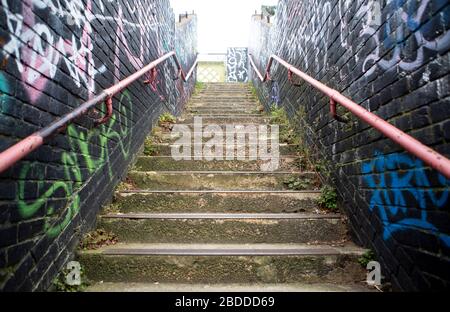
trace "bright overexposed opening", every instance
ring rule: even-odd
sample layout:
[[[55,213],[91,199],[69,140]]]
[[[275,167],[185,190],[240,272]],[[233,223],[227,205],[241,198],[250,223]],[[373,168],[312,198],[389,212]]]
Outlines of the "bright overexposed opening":
[[[172,6],[177,18],[180,13],[190,12],[195,11],[198,18],[198,51],[203,54],[208,53],[226,53],[227,47],[248,47],[250,32],[250,23],[251,17],[255,10],[259,13],[261,12],[261,5],[276,5],[279,0],[170,0]]]

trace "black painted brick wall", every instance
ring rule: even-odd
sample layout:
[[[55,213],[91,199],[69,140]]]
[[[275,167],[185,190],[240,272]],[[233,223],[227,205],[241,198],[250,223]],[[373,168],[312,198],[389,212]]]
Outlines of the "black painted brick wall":
[[[83,0],[44,1],[40,2],[9,0],[0,3],[0,152],[81,104],[95,94],[119,81],[165,53],[175,49],[186,71],[193,62],[196,51],[196,15],[191,15],[177,25],[168,0],[109,1]],[[102,115],[103,105],[50,139],[41,147],[8,170],[0,175],[0,290],[44,290],[48,288],[56,274],[72,255],[81,235],[93,227],[99,207],[110,199],[115,185],[123,178],[127,168],[158,116],[165,110],[178,115],[192,91],[195,77],[187,84],[174,79],[178,73],[171,61],[158,66],[157,92],[139,82],[134,83],[124,92],[113,97],[114,117],[105,125],[93,128],[93,119]]]
[[[447,0],[394,1],[378,0],[372,1],[281,0],[277,8],[276,21],[271,25],[256,16],[252,18],[252,31],[254,35],[250,42],[250,49],[260,70],[264,70],[271,53],[275,53],[308,74],[342,93],[361,105],[429,146],[450,158],[450,4]],[[394,289],[411,290],[444,289],[450,286],[449,264],[450,246],[449,181],[356,118],[349,115],[342,107],[337,110],[351,119],[349,124],[342,124],[329,117],[329,99],[296,78],[300,86],[292,86],[287,79],[287,70],[275,64],[272,71],[272,81],[262,84],[252,75],[261,101],[267,108],[274,103],[285,107],[290,117],[300,126],[305,140],[317,158],[326,159],[350,220],[353,236],[362,244],[375,250],[383,269],[383,275],[392,282]]]

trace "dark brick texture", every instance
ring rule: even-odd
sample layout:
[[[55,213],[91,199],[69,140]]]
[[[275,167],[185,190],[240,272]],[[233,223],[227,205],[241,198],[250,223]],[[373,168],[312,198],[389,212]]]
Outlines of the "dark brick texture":
[[[192,15],[176,21],[168,0],[103,1],[99,0],[61,0],[57,1],[3,0],[0,6],[0,151],[4,149],[70,111],[99,92],[128,76],[165,53],[176,50],[185,71],[193,64],[196,53],[196,16]],[[102,105],[52,137],[42,146],[0,176],[0,290],[8,291],[27,290],[46,290],[61,267],[71,258],[81,235],[93,228],[99,208],[111,198],[114,187],[123,178],[128,166],[160,114],[166,111],[178,116],[193,90],[195,77],[187,85],[176,79],[177,71],[173,62],[169,61],[157,67],[156,91],[141,82],[147,78],[141,79],[113,98],[114,115],[107,124],[94,128],[93,119],[101,116],[104,109]]]
[[[252,17],[252,37],[249,48],[260,70],[264,70],[270,55],[276,54],[316,79],[339,91],[355,102],[450,158],[449,136],[450,130],[450,3],[445,0],[396,1],[376,0],[335,1],[319,0],[281,0],[271,24],[256,15]],[[449,180],[425,165],[419,160],[340,107],[337,111],[351,120],[346,124],[337,122],[329,116],[329,99],[295,76],[296,87],[287,80],[287,70],[275,63],[272,72],[272,80],[262,85],[252,72],[252,79],[261,102],[268,108],[273,104],[283,106],[298,128],[316,158],[326,160],[334,182],[344,202],[343,208],[349,217],[353,236],[358,242],[375,250],[386,278],[392,282],[394,289],[409,290],[445,289],[449,287],[450,223]]]

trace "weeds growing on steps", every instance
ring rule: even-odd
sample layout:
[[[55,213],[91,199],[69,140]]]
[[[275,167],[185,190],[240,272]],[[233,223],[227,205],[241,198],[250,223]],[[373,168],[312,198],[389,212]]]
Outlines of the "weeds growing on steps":
[[[318,201],[319,206],[324,209],[329,211],[336,212],[338,211],[337,200],[337,195],[336,191],[333,187],[326,185],[321,190],[321,195]]]
[[[66,268],[61,271],[52,282],[52,286],[51,290],[58,292],[82,292],[87,289],[90,285],[91,284],[86,277],[82,266],[80,266],[80,277],[79,275],[80,281],[80,285],[69,285],[66,280],[67,276],[72,275],[72,271]]]
[[[374,252],[371,250],[367,250],[360,258],[359,256],[358,262],[362,267],[366,268],[368,263],[376,260],[376,256]]]
[[[145,139],[144,146],[144,152],[143,150],[144,155],[149,156],[156,156],[159,154],[159,150],[158,146],[155,145],[152,138],[149,137]]]
[[[255,88],[251,82],[249,82],[249,88],[252,95],[252,99],[256,101],[257,103],[257,108],[260,113],[263,113],[265,110],[264,106],[261,104],[258,97],[256,88]]]
[[[302,171],[314,171],[315,166],[311,161],[311,155],[305,145],[301,142],[300,138],[295,129],[291,124],[284,108],[273,105],[272,104],[269,116],[271,124],[278,124],[280,127],[280,143],[297,145],[297,157],[294,162],[295,166]],[[314,188],[319,188],[321,184],[319,177],[313,179],[307,179],[300,177],[292,178],[284,182],[287,188],[293,190],[304,190]]]
[[[258,99],[257,92],[256,88],[255,88],[251,82],[249,82],[249,86],[251,94],[252,94],[253,98],[257,100]]]
[[[87,233],[82,240],[80,244],[80,248],[83,250],[94,250],[102,247],[116,244],[118,241],[118,239],[116,235],[103,229],[97,229],[97,230]]]
[[[158,125],[162,128],[166,130],[171,130],[171,129],[173,125],[176,121],[176,116],[175,118],[172,114],[165,112],[167,113],[163,113],[159,118]]]
[[[299,144],[299,138],[296,134],[294,130],[291,126],[287,114],[283,108],[279,108],[275,105],[272,105],[271,108],[269,118],[270,116],[270,124],[275,124],[280,126],[280,134],[279,132],[280,143],[291,144]]]
[[[194,96],[199,94],[205,87],[205,84],[202,82],[198,82],[198,80],[195,84],[195,85],[193,93]]]
[[[126,177],[125,181],[120,182],[116,188],[117,193],[118,192],[130,190],[136,189],[136,187],[133,181],[128,177]]]
[[[294,190],[305,190],[310,189],[313,183],[313,182],[311,179],[295,177],[293,177],[285,181],[284,182],[284,183],[289,189]]]

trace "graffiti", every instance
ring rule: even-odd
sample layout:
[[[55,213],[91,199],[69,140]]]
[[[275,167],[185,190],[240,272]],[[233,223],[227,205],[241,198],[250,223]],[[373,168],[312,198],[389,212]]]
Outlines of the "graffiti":
[[[127,2],[127,9],[133,11],[138,22],[131,22],[124,18],[122,6],[117,4],[117,16],[106,16],[100,13],[94,14],[92,10],[92,0],[87,1],[77,0],[72,1],[66,0],[59,1],[41,0],[24,0],[20,12],[12,12],[7,0],[1,0],[3,12],[5,15],[7,28],[11,35],[9,41],[5,43],[2,49],[3,58],[14,60],[18,71],[21,75],[24,86],[30,85],[34,88],[25,88],[28,93],[31,102],[36,102],[42,94],[50,80],[54,79],[61,67],[60,63],[64,64],[73,82],[77,88],[85,88],[90,97],[95,93],[95,77],[107,71],[106,64],[95,64],[93,54],[94,44],[92,40],[94,21],[112,22],[116,24],[114,47],[114,65],[115,83],[120,79],[120,53],[123,52],[133,67],[139,70],[144,64],[144,54],[151,38],[157,37],[159,56],[165,51],[162,47],[160,23],[156,21],[154,14],[150,14],[151,6],[144,5],[139,1],[135,2],[135,7],[131,8]],[[40,10],[49,14],[53,18],[48,21],[38,21],[34,10]],[[61,29],[65,25],[73,30],[66,33],[56,33],[53,29]],[[104,3],[100,0],[101,6],[104,11]],[[133,41],[128,34],[133,34]],[[150,23],[147,16],[152,18]]]
[[[270,97],[271,103],[276,105],[278,107],[281,102],[280,97],[280,93],[279,86],[277,81],[273,81],[272,84],[271,94]]]
[[[429,211],[448,207],[450,186],[450,180],[439,174],[437,178],[439,186],[433,186],[430,181],[431,177],[426,172],[423,162],[408,155],[397,153],[386,155],[377,152],[371,161],[363,163],[361,170],[368,188],[373,189],[368,208],[372,211],[377,210],[384,226],[383,239],[388,240],[396,231],[415,230],[425,230],[439,235],[440,240],[450,247],[450,235],[442,234],[440,230],[428,220]],[[414,210],[407,207],[417,207]]]
[[[8,30],[11,34],[10,41],[3,46],[3,53],[6,59],[13,56],[18,70],[21,74],[23,83],[35,87],[26,89],[32,102],[38,99],[49,80],[55,77],[60,61],[64,62],[73,81],[79,89],[83,84],[91,95],[95,91],[94,76],[100,72],[105,71],[104,67],[96,68],[93,61],[92,50],[93,46],[90,37],[92,30],[90,23],[83,12],[91,10],[91,4],[89,0],[86,8],[80,0],[66,3],[67,11],[63,11],[61,4],[57,7],[52,1],[39,1],[27,0],[23,2],[21,13],[11,13],[7,0],[1,0]],[[79,40],[73,35],[69,38],[64,38],[56,35],[47,24],[36,22],[33,6],[39,9],[48,9],[53,14],[58,14],[62,16],[71,16],[73,22],[80,30],[81,34]]]
[[[45,183],[44,171],[40,172],[40,177],[38,185],[39,198],[30,203],[26,199],[26,190],[27,176],[35,165],[28,163],[23,166],[20,173],[19,188],[17,199],[19,212],[23,218],[27,219],[31,218],[41,209],[45,208],[47,217],[44,230],[49,237],[55,237],[67,226],[80,209],[80,197],[77,192],[84,184],[81,168],[86,168],[91,175],[106,167],[108,171],[110,179],[114,178],[109,156],[113,150],[118,147],[124,160],[128,159],[131,145],[132,128],[131,121],[132,102],[129,92],[125,91],[120,97],[117,105],[118,110],[107,124],[88,132],[78,129],[73,125],[68,125],[67,132],[71,150],[61,154],[61,163],[64,168],[64,179],[49,185]],[[65,208],[65,214],[62,218],[53,206],[47,206],[47,201],[62,191],[64,193],[63,197],[68,199]],[[100,148],[100,155],[93,156],[90,148],[96,141]],[[56,221],[50,218],[56,214]],[[112,146],[115,141],[116,146]]]
[[[72,0],[25,0],[18,5],[12,5],[10,0],[0,0],[2,5],[0,9],[1,18],[5,20],[5,26],[9,32],[9,37],[2,41],[0,53],[2,64],[7,63],[17,71],[16,76],[21,78],[21,83],[32,104],[36,104],[47,90],[51,81],[59,81],[61,70],[69,76],[75,87],[91,96],[96,93],[96,79],[99,74],[109,74],[111,85],[124,77],[124,60],[128,61],[125,72],[140,69],[149,61],[177,47],[181,63],[185,68],[192,63],[195,56],[196,37],[195,32],[196,22],[186,23],[180,29],[175,28],[173,11],[165,10],[163,14],[156,14],[158,4],[144,0],[129,2],[116,2],[112,8],[112,1],[94,1]],[[91,130],[83,129],[70,124],[65,131],[69,149],[62,150],[58,156],[59,180],[49,181],[45,175],[54,169],[38,162],[25,162],[20,170],[18,192],[16,196],[18,211],[24,219],[34,218],[38,215],[46,214],[45,233],[50,237],[54,237],[61,233],[79,212],[83,200],[78,194],[80,189],[88,187],[89,179],[97,172],[103,170],[111,182],[114,177],[112,163],[117,161],[109,158],[118,150],[123,160],[129,159],[132,144],[133,112],[132,100],[136,95],[127,91],[117,96],[117,101],[114,105],[115,113],[107,124]],[[179,111],[193,85],[191,80],[188,85],[176,78],[178,73],[173,63],[167,62],[159,66],[153,89],[145,87],[142,91],[150,90],[173,111]],[[101,47],[95,42],[97,26],[112,28],[111,44]],[[27,184],[31,176],[37,185],[37,196],[27,193]],[[8,80],[0,73],[0,91],[9,93]],[[97,48],[112,56],[103,64],[97,56]],[[48,16],[48,20],[40,20],[42,15]],[[126,18],[133,16],[132,22]],[[69,31],[60,31],[68,27]],[[181,41],[175,46],[175,40]]]
[[[0,75],[0,101],[3,101],[3,98],[5,94],[9,94],[9,85],[5,77],[1,72]]]
[[[277,11],[277,20],[299,23],[295,29],[290,28],[274,27],[270,32],[270,43],[253,41],[253,45],[268,46],[268,53],[274,53],[285,56],[288,61],[300,62],[302,69],[318,72],[324,68],[330,68],[329,59],[331,45],[323,44],[332,39],[334,28],[339,27],[339,43],[342,48],[349,50],[355,49],[354,40],[350,34],[352,30],[349,21],[363,19],[363,26],[358,30],[361,40],[368,40],[373,47],[372,51],[362,57],[362,70],[366,76],[372,75],[377,67],[388,69],[397,66],[404,71],[413,71],[423,65],[426,60],[427,50],[442,53],[450,49],[450,31],[436,32],[431,25],[424,23],[430,16],[430,8],[434,5],[432,0],[416,1],[410,5],[405,5],[405,0],[390,0],[386,5],[393,5],[393,9],[382,13],[380,0],[362,1],[343,0],[335,1],[326,1],[312,0],[306,5],[299,1],[280,1]],[[329,17],[331,13],[336,11],[338,23],[336,26],[335,19]],[[410,55],[410,46],[416,47],[414,52]],[[267,40],[262,36],[258,36],[259,40]],[[360,57],[355,53],[356,62]],[[321,47],[314,49],[309,47]]]
[[[248,82],[248,48],[227,48],[227,82]]]
[[[314,63],[317,70],[322,67],[326,63],[328,56],[328,48],[325,44],[323,49],[315,49],[311,58],[308,55],[308,47],[318,47],[321,42],[325,42],[329,36],[331,28],[322,26],[332,23],[328,18],[331,11],[332,6],[330,2],[320,3],[317,1],[312,1],[311,5],[304,6],[302,2],[298,2],[280,1],[277,11],[277,20],[287,21],[300,20],[299,26],[293,31],[287,32],[279,27],[276,31],[276,37],[280,38],[278,44],[273,47],[277,55],[286,55],[288,61],[301,60],[303,69],[308,69],[311,64]],[[313,57],[314,62],[310,62]]]
[[[390,0],[396,5],[394,10],[400,17],[401,25],[397,27],[395,32],[391,31],[395,25],[392,23],[399,23],[392,16],[391,12],[382,20],[386,21],[378,31],[377,26],[373,21],[373,7],[377,7],[377,1],[370,1],[365,9],[367,10],[366,22],[360,33],[360,37],[369,37],[375,47],[374,51],[364,59],[363,70],[366,76],[372,75],[375,71],[377,67],[384,69],[392,68],[396,66],[405,71],[413,71],[423,65],[426,60],[426,50],[442,53],[450,49],[450,31],[446,31],[441,34],[425,25],[421,25],[425,19],[429,18],[429,8],[432,4],[432,0],[423,0],[411,3],[411,5],[405,6],[404,0]],[[406,57],[404,51],[410,48],[407,47],[408,42],[416,47],[414,54],[410,56]]]

